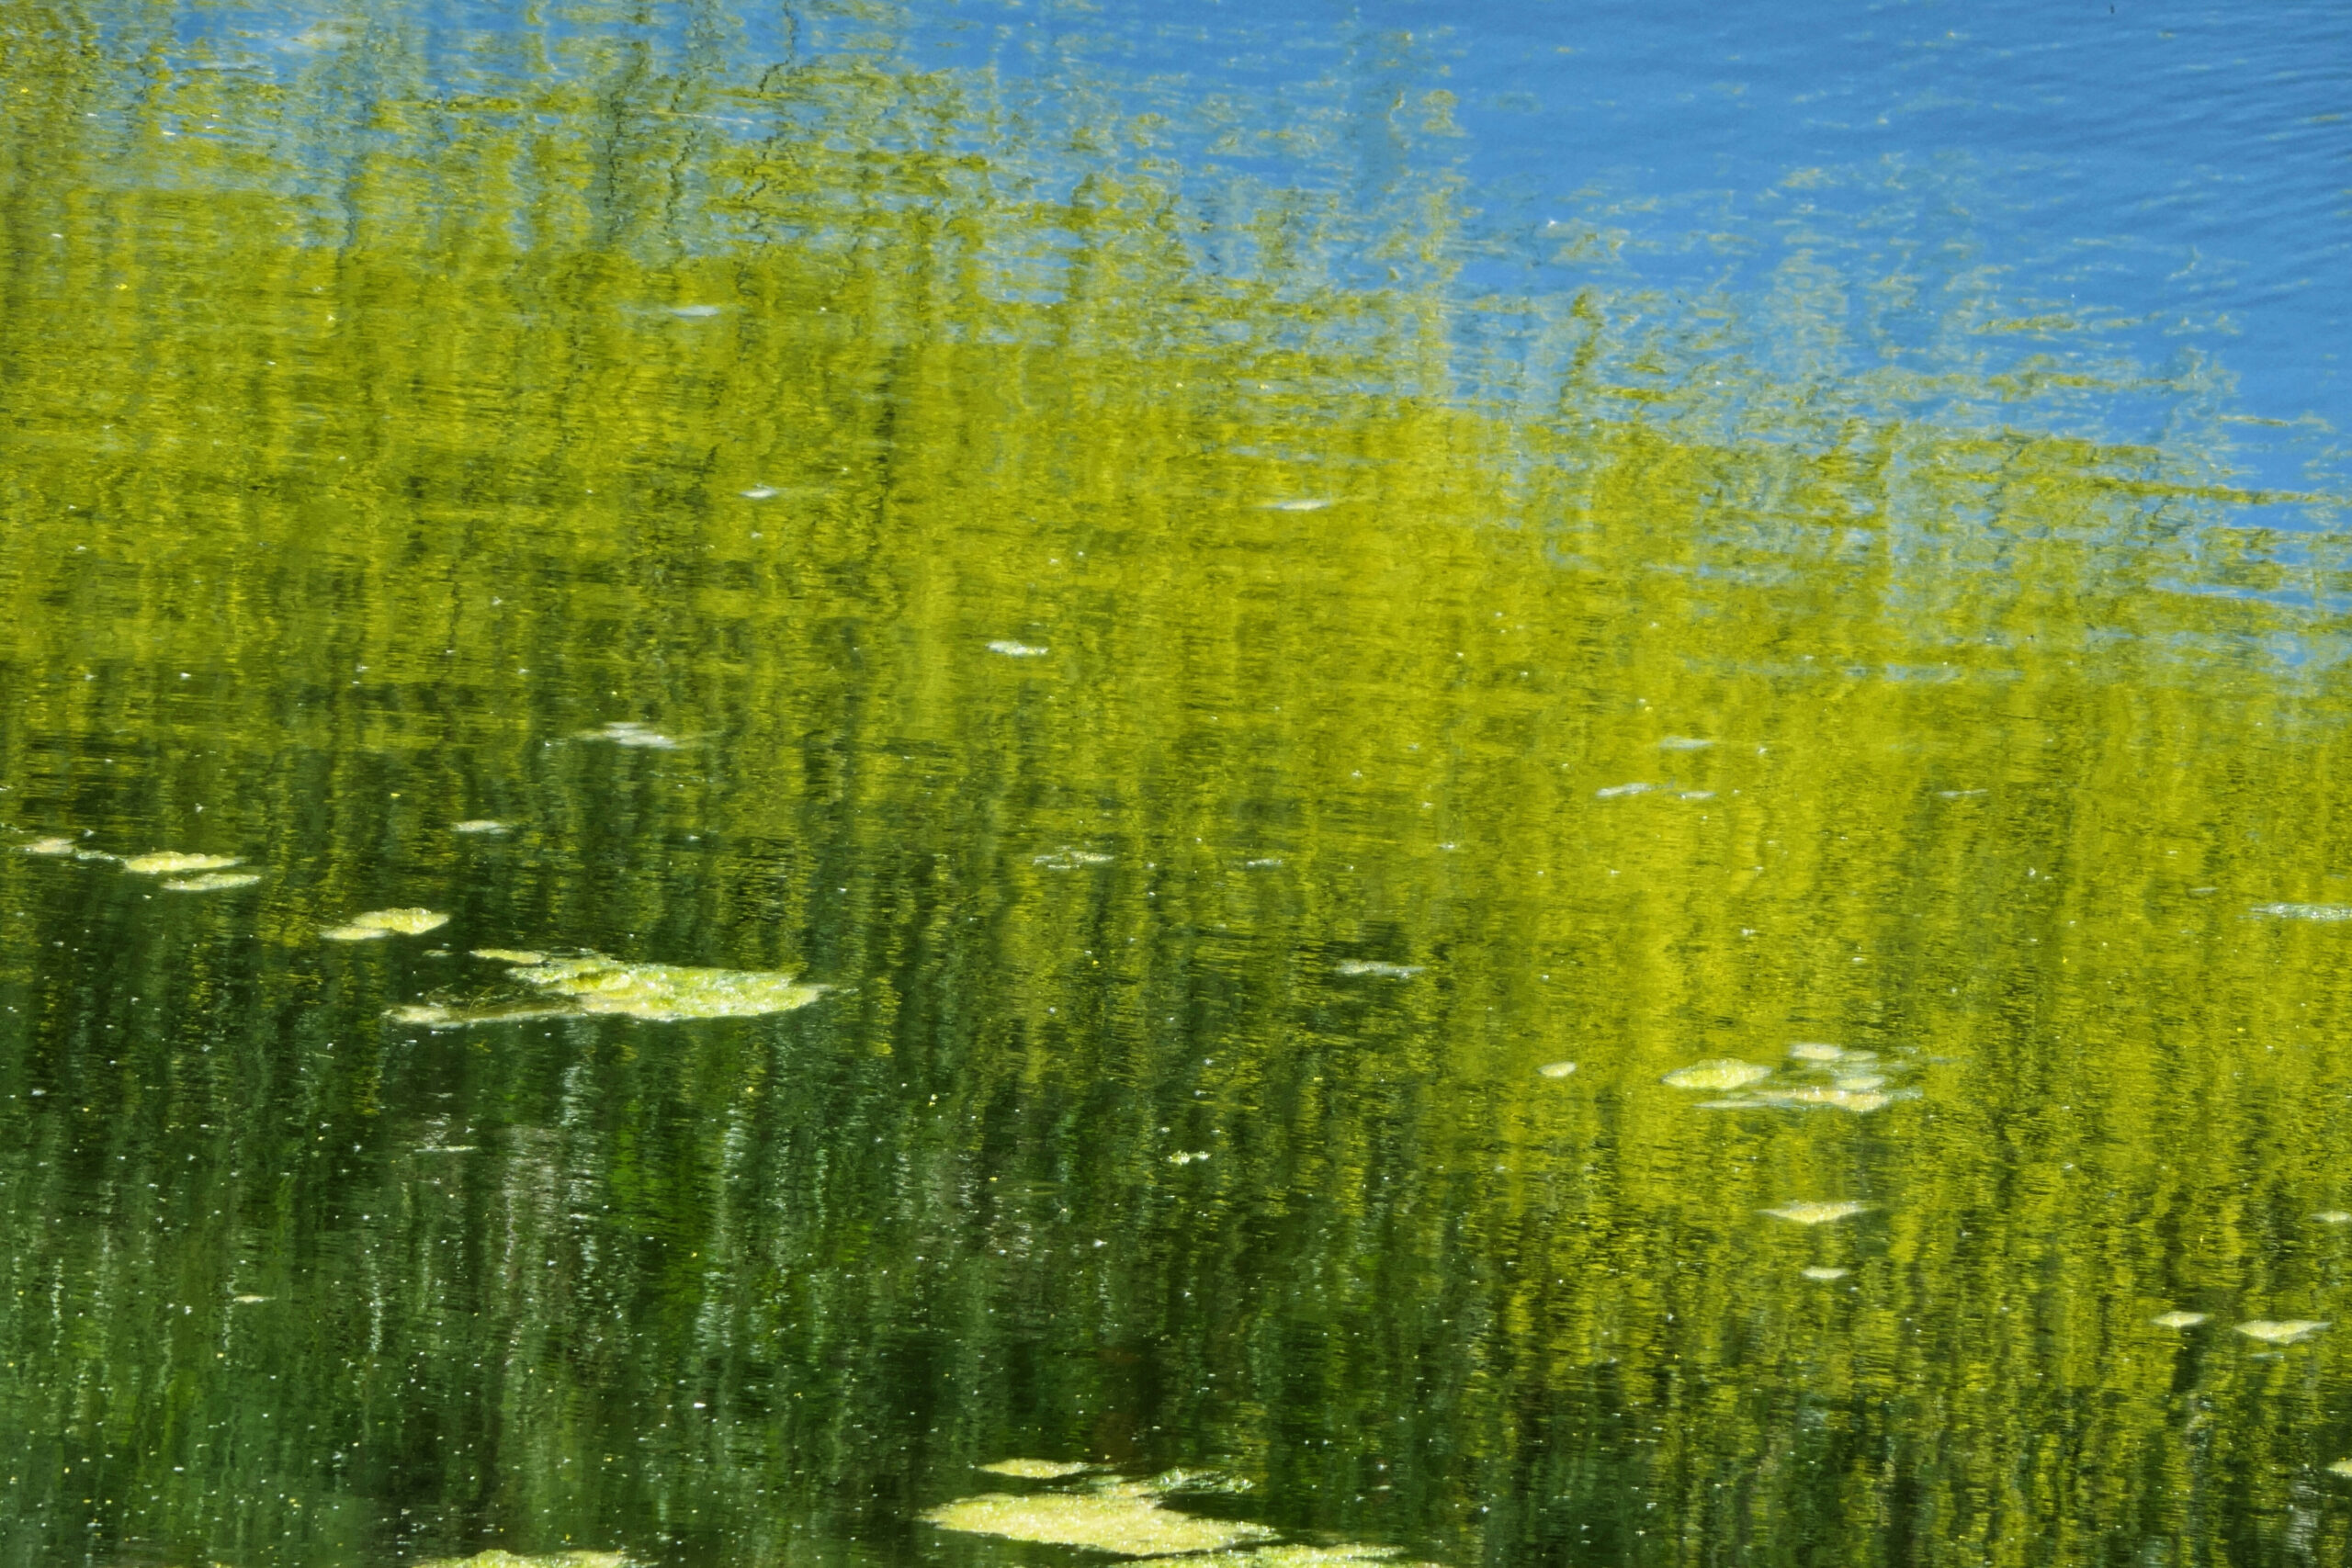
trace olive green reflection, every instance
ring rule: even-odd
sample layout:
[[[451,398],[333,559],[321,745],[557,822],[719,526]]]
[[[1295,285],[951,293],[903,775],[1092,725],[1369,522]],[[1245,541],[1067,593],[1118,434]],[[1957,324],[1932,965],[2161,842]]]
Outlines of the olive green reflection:
[[[458,87],[437,81],[403,13],[266,32],[271,73],[189,58],[149,13],[28,5],[1,13],[0,598],[0,1105],[3,1554],[12,1562],[1025,1562],[1020,1541],[923,1524],[1008,1454],[1247,1481],[1183,1506],[1253,1561],[1771,1564],[2329,1563],[2347,1553],[2345,1280],[2351,1197],[2339,648],[2333,502],[2283,515],[2218,481],[2219,450],[2096,444],[2061,416],[2154,383],[1979,363],[1849,377],[1826,296],[1892,284],[1813,270],[1687,333],[1634,297],[1462,301],[1441,276],[1463,205],[1404,116],[1395,198],[1368,204],[1182,167],[1078,70],[1056,106],[901,63],[887,12],[808,12],[806,51],[756,76],[665,61],[600,10]],[[266,874],[233,897],[175,892],[118,853]],[[1324,259],[1385,256],[1394,287],[1343,288]],[[1409,65],[1366,100],[1442,109]],[[715,975],[761,1006],[665,1007]],[[1516,367],[1468,365],[1493,322],[1512,326]],[[435,1030],[507,987],[512,1013]]]

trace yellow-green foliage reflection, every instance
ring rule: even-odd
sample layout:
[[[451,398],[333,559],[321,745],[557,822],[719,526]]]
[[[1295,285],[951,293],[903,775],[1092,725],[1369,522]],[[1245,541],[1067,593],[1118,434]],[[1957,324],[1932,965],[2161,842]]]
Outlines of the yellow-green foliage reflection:
[[[1901,378],[1747,352],[1802,326],[1798,300],[1729,301],[1701,333],[1624,295],[1464,301],[1442,276],[1460,210],[1429,164],[1367,236],[1339,197],[1176,167],[1076,73],[1050,138],[970,73],[895,64],[887,15],[826,16],[878,39],[742,80],[580,40],[477,92],[436,85],[397,26],[285,39],[288,73],[119,65],[162,22],[35,5],[0,13],[0,818],[2,1103],[1,1392],[21,1557],[359,1562],[569,1537],[701,1561],[795,1562],[811,1541],[906,1540],[931,1509],[1140,1551],[1300,1538],[1382,1541],[1453,1562],[2105,1564],[2341,1561],[2346,1549],[2344,1303],[2352,1205],[2343,692],[2334,502],[2256,506],[2196,442],[2120,446],[2067,434],[2043,387],[1962,362]],[[972,1464],[1023,1451],[1242,1472],[1250,1521],[1099,1493],[964,1500]],[[268,867],[250,896],[188,899],[114,868],[104,844]],[[1342,288],[1318,263],[1343,243],[1396,268],[1393,286]]]

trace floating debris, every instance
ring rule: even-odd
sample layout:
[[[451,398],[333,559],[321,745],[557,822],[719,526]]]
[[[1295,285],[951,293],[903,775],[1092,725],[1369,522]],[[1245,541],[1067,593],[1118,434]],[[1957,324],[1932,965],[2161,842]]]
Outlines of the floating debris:
[[[489,834],[503,834],[511,830],[513,824],[502,820],[479,818],[462,820],[453,824],[451,830],[458,833],[473,835]]]
[[[2352,1458],[2346,1458],[2331,1462],[2326,1468],[2330,1472],[2342,1476],[2352,1477]]]
[[[1000,639],[989,642],[986,646],[989,651],[1010,657],[1022,658],[1044,657],[1050,653],[1050,647],[1029,645],[1008,639]]]
[[[676,750],[683,744],[677,739],[662,734],[638,721],[615,721],[596,728],[576,732],[574,739],[588,740],[603,740],[625,747],[639,749]]]
[[[974,1467],[982,1472],[1023,1479],[1044,1480],[1057,1480],[1083,1472],[1093,1467],[1084,1461],[1064,1461],[1023,1458],[1012,1458]]]
[[[1212,1152],[1205,1150],[1196,1151],[1178,1151],[1170,1154],[1168,1157],[1169,1163],[1181,1167],[1193,1163],[1208,1160],[1212,1157]]]
[[[1286,1544],[1184,1556],[1146,1559],[1129,1568],[1346,1568],[1355,1564],[1384,1563],[1395,1568],[1433,1568],[1427,1564],[1402,1562],[1400,1549],[1366,1543],[1343,1543],[1333,1545]]]
[[[1677,799],[1694,802],[1711,800],[1716,797],[1716,792],[1709,790],[1689,790],[1678,792]]]
[[[50,836],[38,839],[18,847],[22,852],[38,855],[63,857],[75,855],[77,841],[74,838],[66,836]]]
[[[1985,795],[1989,792],[1984,788],[1940,790],[1936,792],[1939,798],[1951,800],[1976,797]]]
[[[120,863],[125,870],[144,874],[171,874],[223,870],[242,863],[241,857],[158,852],[124,859]]]
[[[2254,907],[2250,913],[2260,916],[2330,922],[2352,919],[2352,906],[2298,903],[2274,903]]]
[[[738,492],[741,498],[753,501],[763,501],[774,498],[782,492],[775,487],[761,484],[749,487]]]
[[[1850,1093],[1872,1091],[1883,1089],[1889,1080],[1882,1074],[1863,1073],[1838,1077],[1832,1081],[1834,1089]]]
[[[271,1299],[267,1296],[262,1294],[243,1293],[232,1295],[231,1299],[233,1304],[254,1304],[266,1303]]]
[[[1844,1059],[1846,1053],[1843,1048],[1831,1043],[1803,1042],[1791,1043],[1787,1053],[1792,1059],[1815,1063],[1835,1063]]]
[[[518,965],[535,965],[545,963],[548,955],[532,950],[512,950],[497,948],[470,950],[470,957]]]
[[[1554,1079],[1566,1078],[1577,1071],[1577,1064],[1573,1061],[1558,1061],[1542,1065],[1537,1070],[1540,1076]]]
[[[1805,1268],[1800,1271],[1804,1278],[1819,1281],[1831,1281],[1846,1278],[1850,1270],[1838,1267],[1816,1266]]]
[[[1411,965],[1368,960],[1346,960],[1335,964],[1335,973],[1343,976],[1370,976],[1408,980],[1424,972],[1425,965]]]
[[[1286,1544],[1182,1556],[1149,1558],[1130,1568],[1349,1568],[1352,1565],[1383,1563],[1394,1568],[1430,1568],[1434,1565],[1405,1562],[1399,1548],[1351,1542],[1329,1545]]]
[[[2340,1225],[2352,1222],[2352,1213],[2339,1210],[2322,1211],[2312,1216],[2317,1222],[2333,1225]]]
[[[407,908],[368,911],[354,917],[343,925],[323,929],[321,934],[324,939],[344,942],[376,941],[390,934],[417,935],[438,928],[450,920],[449,915],[420,908]]]
[[[2149,1320],[2155,1325],[2174,1329],[2185,1329],[2198,1326],[2209,1321],[2211,1315],[2208,1313],[2171,1310],[2155,1315]]]
[[[703,303],[689,303],[667,307],[668,314],[677,318],[690,320],[702,320],[719,316],[726,309],[724,305]]]
[[[1261,869],[1281,867],[1284,863],[1281,857],[1262,857],[1247,860],[1242,863],[1246,869]]]
[[[1770,1077],[1773,1069],[1742,1060],[1723,1058],[1701,1061],[1668,1073],[1660,1080],[1672,1087],[1716,1091],[1740,1089]]]
[[[1109,854],[1064,847],[1058,851],[1033,856],[1033,863],[1050,869],[1066,870],[1112,863],[1114,857]]]
[[[2235,1325],[2236,1331],[2250,1337],[2270,1344],[2294,1344],[2331,1325],[2328,1321],[2297,1320],[2253,1320]]]
[[[1596,798],[1606,799],[1634,795],[1654,792],[1663,787],[1654,783],[1643,782],[1633,782],[1601,788],[1595,791]]]
[[[1286,500],[1264,503],[1263,509],[1292,513],[1312,512],[1328,508],[1336,503],[1335,499],[1316,497]]]
[[[1266,1540],[1275,1532],[1259,1524],[1187,1515],[1162,1506],[1155,1491],[1143,1485],[1105,1488],[1092,1493],[1046,1493],[1020,1496],[991,1493],[961,1499],[926,1512],[922,1518],[940,1528],[1012,1540],[1088,1548],[1129,1556],[1194,1553]]]
[[[1694,751],[1710,748],[1716,744],[1713,739],[1681,736],[1668,736],[1660,739],[1657,744],[1657,750],[1672,751]]]
[[[264,880],[259,874],[211,872],[191,877],[165,881],[160,885],[164,890],[181,892],[206,892],[229,890],[254,886]]]
[[[1894,1098],[1886,1094],[1866,1090],[1858,1091],[1833,1086],[1807,1086],[1788,1089],[1762,1091],[1754,1097],[1758,1103],[1801,1109],[1835,1108],[1856,1113],[1867,1113],[1883,1108]]]
[[[1233,1495],[1246,1494],[1254,1489],[1250,1481],[1222,1471],[1171,1468],[1138,1484],[1148,1490],[1159,1493],[1182,1492]]]
[[[628,1568],[628,1560],[623,1553],[577,1551],[538,1555],[526,1555],[493,1548],[469,1558],[449,1558],[432,1560],[415,1564],[413,1568]]]
[[[1845,1220],[1865,1212],[1868,1206],[1860,1202],[1839,1201],[1796,1201],[1760,1212],[1808,1226]]]
[[[468,1006],[430,1003],[394,1008],[389,1015],[394,1021],[438,1029],[568,1016],[624,1016],[648,1021],[670,1021],[766,1015],[797,1009],[820,998],[830,987],[801,983],[788,974],[623,962],[594,954],[567,958],[532,956],[535,962],[524,964],[517,955],[502,960],[514,964],[513,977],[558,1000],[492,1001]]]

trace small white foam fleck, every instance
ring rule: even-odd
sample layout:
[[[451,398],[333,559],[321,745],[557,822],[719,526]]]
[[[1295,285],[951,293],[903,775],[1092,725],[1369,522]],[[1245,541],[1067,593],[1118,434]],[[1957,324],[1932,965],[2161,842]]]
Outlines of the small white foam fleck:
[[[999,639],[989,642],[986,646],[989,651],[1010,657],[1020,658],[1035,658],[1046,656],[1051,652],[1050,648],[1045,646],[1030,645],[1009,639]]]
[[[1596,798],[1607,799],[1641,795],[1658,790],[1661,786],[1650,782],[1632,782],[1596,790]]]

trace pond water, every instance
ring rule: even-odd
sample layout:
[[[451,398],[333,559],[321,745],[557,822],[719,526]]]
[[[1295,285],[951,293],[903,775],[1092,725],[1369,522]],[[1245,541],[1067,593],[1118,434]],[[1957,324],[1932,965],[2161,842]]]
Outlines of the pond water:
[[[1185,1553],[1197,1564],[2336,1564],[2352,1545],[2352,819],[2346,817],[2345,223],[2342,11],[1807,6],[1742,22],[1629,8],[1118,5],[187,7],[22,0],[0,17],[0,1562],[322,1567],[519,1554],[549,1567],[1068,1563]]]

